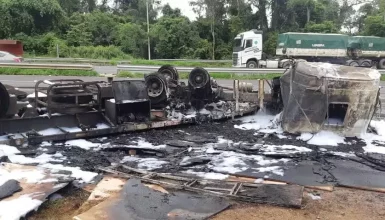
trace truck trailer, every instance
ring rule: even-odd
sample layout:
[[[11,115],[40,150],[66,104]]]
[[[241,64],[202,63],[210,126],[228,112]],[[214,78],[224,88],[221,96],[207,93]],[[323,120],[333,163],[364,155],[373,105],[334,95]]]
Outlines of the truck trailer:
[[[303,59],[307,61],[314,62],[328,62],[336,64],[340,64],[344,65],[347,59],[346,54],[347,56],[346,50],[348,42],[348,36],[340,34],[330,34],[308,33],[298,33],[291,32],[287,33],[279,34],[277,45],[276,54],[277,55],[284,58],[288,58]]]

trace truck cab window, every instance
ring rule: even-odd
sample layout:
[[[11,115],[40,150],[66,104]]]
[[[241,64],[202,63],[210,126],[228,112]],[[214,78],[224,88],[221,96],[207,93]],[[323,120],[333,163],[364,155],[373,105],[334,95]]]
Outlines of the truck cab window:
[[[245,48],[253,47],[252,46],[253,42],[252,39],[248,39],[250,40],[246,40],[246,44]]]
[[[242,45],[242,39],[235,39],[234,44],[235,47],[241,47]]]

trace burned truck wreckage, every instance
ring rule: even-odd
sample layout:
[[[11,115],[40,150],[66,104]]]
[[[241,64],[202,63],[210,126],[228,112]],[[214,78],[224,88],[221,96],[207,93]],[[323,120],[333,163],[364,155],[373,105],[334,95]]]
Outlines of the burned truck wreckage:
[[[367,193],[339,191],[342,187],[383,193],[385,181],[385,121],[378,121],[375,117],[380,106],[379,91],[380,74],[376,70],[319,63],[297,62],[281,76],[270,81],[266,80],[243,82],[236,80],[225,86],[215,81],[204,68],[195,68],[188,76],[187,80],[180,80],[177,69],[167,65],[139,80],[125,80],[109,78],[105,81],[86,81],[75,79],[36,80],[34,87],[25,87],[23,91],[9,85],[0,84],[0,204],[0,219],[19,219],[29,213],[32,219],[52,219],[45,216],[54,213],[58,217],[64,209],[64,219],[126,219],[130,217],[137,219],[207,219],[235,204],[253,203],[295,208],[309,212],[315,210],[316,218],[324,210],[317,205],[309,210],[307,206],[327,202],[326,209],[330,212],[329,201],[333,191],[337,191],[334,196],[342,198],[336,202],[337,210],[341,209],[341,201],[354,194],[353,200]],[[361,201],[370,198],[370,204],[377,204],[382,212],[383,195],[365,197],[355,203],[361,206]],[[62,204],[77,203],[71,208],[48,204],[56,199],[61,193],[67,201]],[[47,200],[47,206],[41,207],[36,213],[30,213]],[[258,205],[258,210],[264,218],[266,214]],[[377,133],[360,134],[372,129]],[[21,205],[26,201],[35,205],[31,206]],[[259,85],[255,90],[252,83]]]
[[[81,80],[43,80],[36,83],[33,94],[28,94],[8,85],[0,84],[0,143],[18,146],[25,144],[38,144],[44,141],[58,141],[81,138],[87,138],[135,131],[230,118],[256,112],[260,108],[281,113],[282,130],[289,133],[316,132],[323,130],[332,130],[348,137],[356,136],[366,130],[378,104],[380,74],[376,70],[319,63],[298,62],[281,77],[273,79],[272,83],[260,79],[258,91],[253,90],[253,84],[235,80],[232,88],[218,85],[204,68],[196,68],[189,74],[187,85],[179,79],[178,71],[174,67],[166,65],[160,68],[158,72],[146,75],[144,80],[134,80],[85,82]],[[265,94],[265,81],[270,87],[271,94]]]
[[[46,141],[56,141],[81,138],[86,138],[106,135],[186,124],[209,120],[217,120],[239,116],[254,112],[258,109],[258,93],[246,88],[247,84],[235,81],[234,88],[225,88],[218,85],[204,68],[196,68],[190,73],[187,85],[180,81],[177,70],[171,66],[163,66],[158,72],[147,75],[144,80],[132,80],[96,82],[85,82],[81,80],[43,80],[36,83],[33,94],[28,94],[8,85],[0,84],[1,103],[0,116],[0,138],[2,143],[18,146],[25,144],[36,144]]]

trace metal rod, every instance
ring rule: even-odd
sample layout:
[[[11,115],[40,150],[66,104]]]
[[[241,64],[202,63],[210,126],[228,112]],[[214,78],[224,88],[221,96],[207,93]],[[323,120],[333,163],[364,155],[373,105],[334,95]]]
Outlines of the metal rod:
[[[259,90],[258,94],[259,100],[259,105],[260,109],[264,109],[264,93],[265,95],[264,88],[264,82],[266,81],[262,80],[259,80]]]
[[[149,16],[149,0],[146,0],[146,4],[147,18],[147,27],[148,43],[148,60],[151,60],[151,53],[150,38],[150,31]]]

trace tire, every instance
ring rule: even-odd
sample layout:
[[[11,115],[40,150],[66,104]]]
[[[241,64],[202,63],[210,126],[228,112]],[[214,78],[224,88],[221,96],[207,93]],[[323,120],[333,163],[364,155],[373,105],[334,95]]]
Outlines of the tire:
[[[145,78],[145,82],[148,95],[151,102],[151,107],[156,107],[156,106],[167,102],[168,96],[167,87],[168,87],[166,78],[163,74],[156,72],[157,73],[152,73],[146,76]]]
[[[385,59],[381,59],[378,63],[378,68],[381,69],[385,69]]]
[[[360,66],[358,62],[356,61],[352,61],[347,65],[351,66],[356,67]]]
[[[176,68],[170,65],[164,65],[157,71],[160,73],[167,79],[171,79],[177,81],[179,80],[179,74]]]
[[[289,62],[285,62],[282,64],[282,68],[285,69],[289,69],[291,67],[291,63]]]
[[[362,67],[371,67],[372,66],[371,62],[366,60],[367,61],[362,61],[360,65]]]
[[[253,61],[248,61],[247,64],[247,68],[257,68],[258,66],[257,62],[252,60]]]
[[[195,89],[201,88],[205,88],[210,82],[211,77],[210,76],[210,75],[206,69],[197,67],[198,68],[194,68],[190,73],[188,79],[188,85]]]

